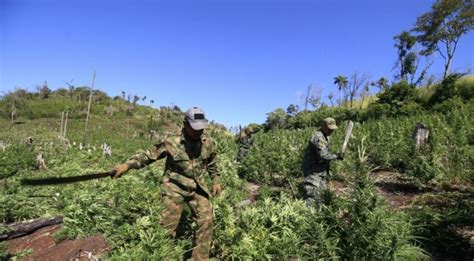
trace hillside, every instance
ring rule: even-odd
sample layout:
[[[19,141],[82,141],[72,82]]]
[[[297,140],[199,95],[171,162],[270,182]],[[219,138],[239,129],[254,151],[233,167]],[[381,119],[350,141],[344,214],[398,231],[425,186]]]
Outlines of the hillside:
[[[450,260],[469,260],[473,259],[474,195],[474,106],[472,82],[455,79],[429,87],[433,91],[425,92],[397,82],[364,109],[356,110],[343,107],[324,107],[315,111],[282,116],[278,121],[269,120],[255,136],[249,155],[242,163],[236,163],[237,147],[233,135],[215,124],[206,131],[217,140],[223,191],[222,197],[213,198],[215,227],[211,256],[215,259],[292,259],[313,260],[317,259]],[[70,96],[66,91],[49,91],[47,97],[39,93],[25,93],[17,90],[1,99],[0,140],[5,148],[0,151],[1,221],[0,234],[8,234],[9,225],[29,219],[63,217],[63,226],[51,230],[58,245],[96,238],[107,245],[99,252],[101,259],[133,259],[160,260],[166,257],[173,260],[188,256],[193,237],[187,228],[194,226],[191,222],[183,225],[179,239],[173,243],[159,224],[159,214],[162,209],[159,186],[164,162],[138,170],[131,171],[121,179],[101,179],[56,186],[30,187],[20,185],[21,178],[60,177],[106,171],[138,150],[149,147],[160,136],[180,127],[183,113],[177,108],[162,108],[157,110],[128,101],[122,97],[112,98],[98,92],[92,105],[87,145],[82,146],[85,123],[85,95]],[[331,164],[330,191],[325,199],[325,207],[319,212],[306,208],[298,188],[302,180],[301,161],[307,142],[321,119],[330,116],[335,117],[340,127],[333,135],[333,148],[340,148],[348,119],[356,122],[345,160]],[[414,147],[412,135],[415,123],[424,123],[430,130],[429,142],[420,148]],[[36,254],[24,249],[7,250],[9,241],[2,241],[3,259]],[[66,135],[71,147],[66,146],[60,136],[61,112],[68,110],[69,116]],[[36,155],[43,152],[47,169],[40,170],[35,167]],[[112,156],[105,156],[100,147],[104,142],[112,147]],[[11,118],[12,100],[16,109],[13,124]],[[32,147],[24,144],[28,136],[33,138]],[[156,131],[156,136],[150,137],[150,130]]]

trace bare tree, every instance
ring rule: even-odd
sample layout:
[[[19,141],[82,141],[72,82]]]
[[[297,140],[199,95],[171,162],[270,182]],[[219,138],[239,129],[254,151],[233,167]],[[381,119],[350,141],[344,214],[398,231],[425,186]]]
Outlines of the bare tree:
[[[317,88],[312,84],[310,84],[307,89],[307,92],[305,97],[305,101],[304,103],[305,107],[304,111],[307,111],[308,109],[308,105],[310,105],[314,108],[316,109],[320,107],[321,105],[322,98],[321,97],[321,90]]]
[[[305,99],[305,107],[304,111],[307,111],[307,109],[309,101],[310,93],[312,86],[312,84],[310,84],[307,88],[307,93]]]
[[[366,74],[360,74],[356,72],[351,75],[349,83],[346,89],[346,96],[349,98],[350,108],[352,108],[354,99],[358,93],[361,87],[366,85],[368,82],[369,76]]]
[[[66,86],[67,85],[69,90],[70,100],[72,101],[74,96],[75,90],[75,88],[73,84],[72,86],[73,79],[70,79],[72,80],[66,82]]]

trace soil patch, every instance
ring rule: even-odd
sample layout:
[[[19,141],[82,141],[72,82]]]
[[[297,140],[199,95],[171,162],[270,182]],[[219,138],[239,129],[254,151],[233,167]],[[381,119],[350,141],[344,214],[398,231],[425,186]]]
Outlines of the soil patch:
[[[66,240],[56,244],[53,238],[54,234],[61,228],[61,225],[54,225],[39,229],[30,235],[21,237],[8,241],[7,253],[13,255],[22,251],[31,250],[31,254],[20,259],[21,260],[81,260],[99,260],[98,257],[110,250],[105,238],[103,235],[99,234],[80,239],[70,240]]]

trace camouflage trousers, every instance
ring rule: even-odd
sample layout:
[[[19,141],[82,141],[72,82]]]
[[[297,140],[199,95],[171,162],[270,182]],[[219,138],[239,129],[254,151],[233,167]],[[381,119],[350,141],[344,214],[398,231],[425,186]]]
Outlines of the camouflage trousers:
[[[305,202],[308,207],[316,207],[317,209],[321,209],[322,199],[323,194],[327,189],[327,176],[324,174],[315,173],[304,178],[303,186],[302,186]]]
[[[193,215],[193,218],[197,225],[197,229],[195,232],[195,241],[192,254],[192,260],[208,260],[213,231],[213,213],[212,206],[208,198],[204,192],[193,190],[187,190],[168,180],[164,180],[161,186],[162,192],[162,201],[165,208],[162,214],[162,219],[161,223],[168,231],[174,239],[176,236],[176,232],[181,216],[185,204],[189,205]]]

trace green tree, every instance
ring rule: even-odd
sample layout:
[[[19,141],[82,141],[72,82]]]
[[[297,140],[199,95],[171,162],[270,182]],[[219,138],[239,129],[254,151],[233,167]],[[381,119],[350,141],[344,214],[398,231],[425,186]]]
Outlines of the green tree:
[[[394,37],[395,42],[394,46],[397,48],[398,56],[398,60],[396,66],[400,68],[399,76],[398,74],[396,78],[407,81],[407,76],[410,74],[414,74],[416,70],[416,62],[417,58],[415,53],[411,50],[416,44],[416,37],[411,35],[408,31],[403,31],[398,35]]]
[[[472,0],[438,0],[432,7],[430,11],[418,17],[415,27],[411,30],[418,33],[417,40],[424,48],[420,53],[427,55],[437,52],[442,56],[445,62],[443,80],[447,77],[457,46],[461,36],[474,28],[474,4]]]
[[[342,95],[342,91],[347,87],[348,83],[348,79],[347,77],[342,75],[338,75],[338,76],[334,78],[334,85],[335,83],[338,87],[339,93],[339,103],[341,106],[343,102]]]
[[[49,89],[48,85],[46,81],[45,82],[42,86],[38,87],[38,92],[42,100],[43,99],[48,99],[52,92],[50,88]]]
[[[405,80],[400,82],[396,83],[389,89],[383,93],[378,95],[379,99],[377,103],[381,104],[398,105],[411,101],[415,101],[417,97],[417,90],[414,85],[408,84]]]
[[[299,109],[299,106],[294,104],[290,104],[287,108],[287,111],[286,111],[289,116],[294,116],[298,113]]]
[[[400,70],[399,75],[395,75],[398,79],[409,82],[411,84],[418,85],[424,78],[428,70],[431,66],[433,62],[430,58],[430,55],[426,55],[426,60],[424,69],[419,73],[415,81],[420,62],[420,56],[421,58],[420,52],[416,50],[415,46],[417,42],[416,37],[406,31],[404,31],[398,35],[394,37],[395,42],[394,46],[397,48],[398,58],[395,68],[399,67]]]
[[[267,117],[265,125],[267,130],[279,128],[284,127],[286,124],[287,116],[285,110],[281,108],[279,108],[267,114]]]

